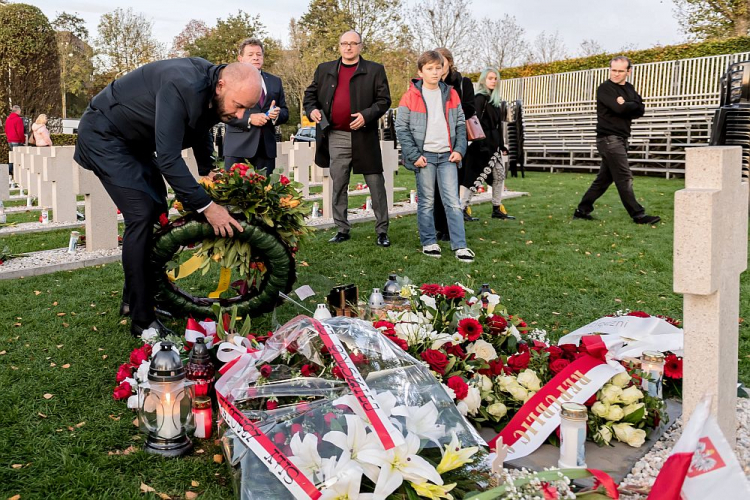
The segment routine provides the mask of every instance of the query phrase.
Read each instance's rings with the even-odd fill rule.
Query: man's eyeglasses
[[[352,48],[357,46],[361,44],[361,42],[340,42],[339,46],[340,45],[342,47],[348,47]]]

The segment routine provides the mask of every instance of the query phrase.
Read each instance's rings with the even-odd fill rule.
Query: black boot
[[[513,216],[508,215],[506,211],[505,210],[503,205],[499,205],[501,206],[493,206],[492,214],[492,218],[496,218],[509,220],[513,220],[516,218]]]
[[[477,221],[480,219],[475,217],[474,218],[471,214],[471,210],[468,206],[467,207],[463,209],[463,217],[465,222],[472,222]]]

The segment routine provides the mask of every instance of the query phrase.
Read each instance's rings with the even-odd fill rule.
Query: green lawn
[[[2,331],[0,345],[0,499],[20,494],[22,498],[144,498],[139,489],[141,481],[172,497],[183,497],[186,490],[201,492],[201,498],[231,498],[231,487],[225,464],[215,464],[211,457],[221,451],[211,442],[196,443],[201,452],[182,460],[165,460],[140,452],[121,454],[132,445],[140,446],[142,439],[132,421],[136,415],[111,397],[116,369],[139,343],[129,337],[128,328],[118,317],[122,269],[120,263],[16,281],[0,281]],[[499,292],[510,312],[557,336],[619,309],[641,309],[650,313],[682,317],[682,297],[672,292],[673,194],[683,187],[683,181],[643,176],[635,179],[635,190],[648,212],[663,217],[659,227],[641,227],[630,222],[613,187],[596,207],[597,221],[571,221],[571,213],[594,175],[532,172],[524,179],[508,179],[508,188],[530,192],[531,196],[506,202],[507,209],[518,221],[491,220],[489,203],[475,208],[482,221],[466,224],[468,243],[478,256],[472,265],[460,264],[447,250],[440,261],[421,255],[414,215],[391,220],[391,248],[376,247],[373,222],[353,226],[352,240],[336,246],[326,243],[335,230],[317,232],[300,248],[297,285],[310,284],[316,292],[325,294],[331,284],[357,283],[362,293],[385,282],[389,271],[407,275],[416,282],[459,282],[476,287],[487,281]],[[17,252],[67,245],[67,231],[54,235],[0,238],[0,247],[7,245]],[[740,327],[740,379],[750,385],[750,330],[744,321]],[[750,316],[750,278],[744,273],[741,317]],[[300,311],[287,304],[278,310],[277,321],[284,321]],[[415,181],[403,170],[396,183],[405,187],[404,200]],[[270,315],[254,321],[254,331],[263,332],[273,325]],[[171,324],[176,329],[184,328],[184,320]],[[201,484],[191,488],[191,480]]]

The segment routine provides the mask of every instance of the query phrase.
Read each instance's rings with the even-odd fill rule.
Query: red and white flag
[[[711,397],[705,397],[695,409],[681,436],[661,470],[649,495],[648,500],[703,500],[711,498],[736,499],[750,499],[750,485],[732,449],[724,437],[715,419],[710,413]]]

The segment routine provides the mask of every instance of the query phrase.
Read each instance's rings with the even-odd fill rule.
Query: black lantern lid
[[[190,353],[189,360],[190,363],[202,364],[206,364],[210,361],[210,357],[208,349],[206,345],[203,337],[198,337],[196,340]]]
[[[397,281],[397,274],[391,273],[389,276],[388,280],[384,285],[382,289],[382,293],[385,300],[390,301],[396,300],[400,298],[400,293],[401,289]]]
[[[160,350],[152,357],[147,380],[157,382],[173,382],[185,378],[185,369],[177,351],[173,349],[175,346],[172,342],[166,341],[162,341]]]

